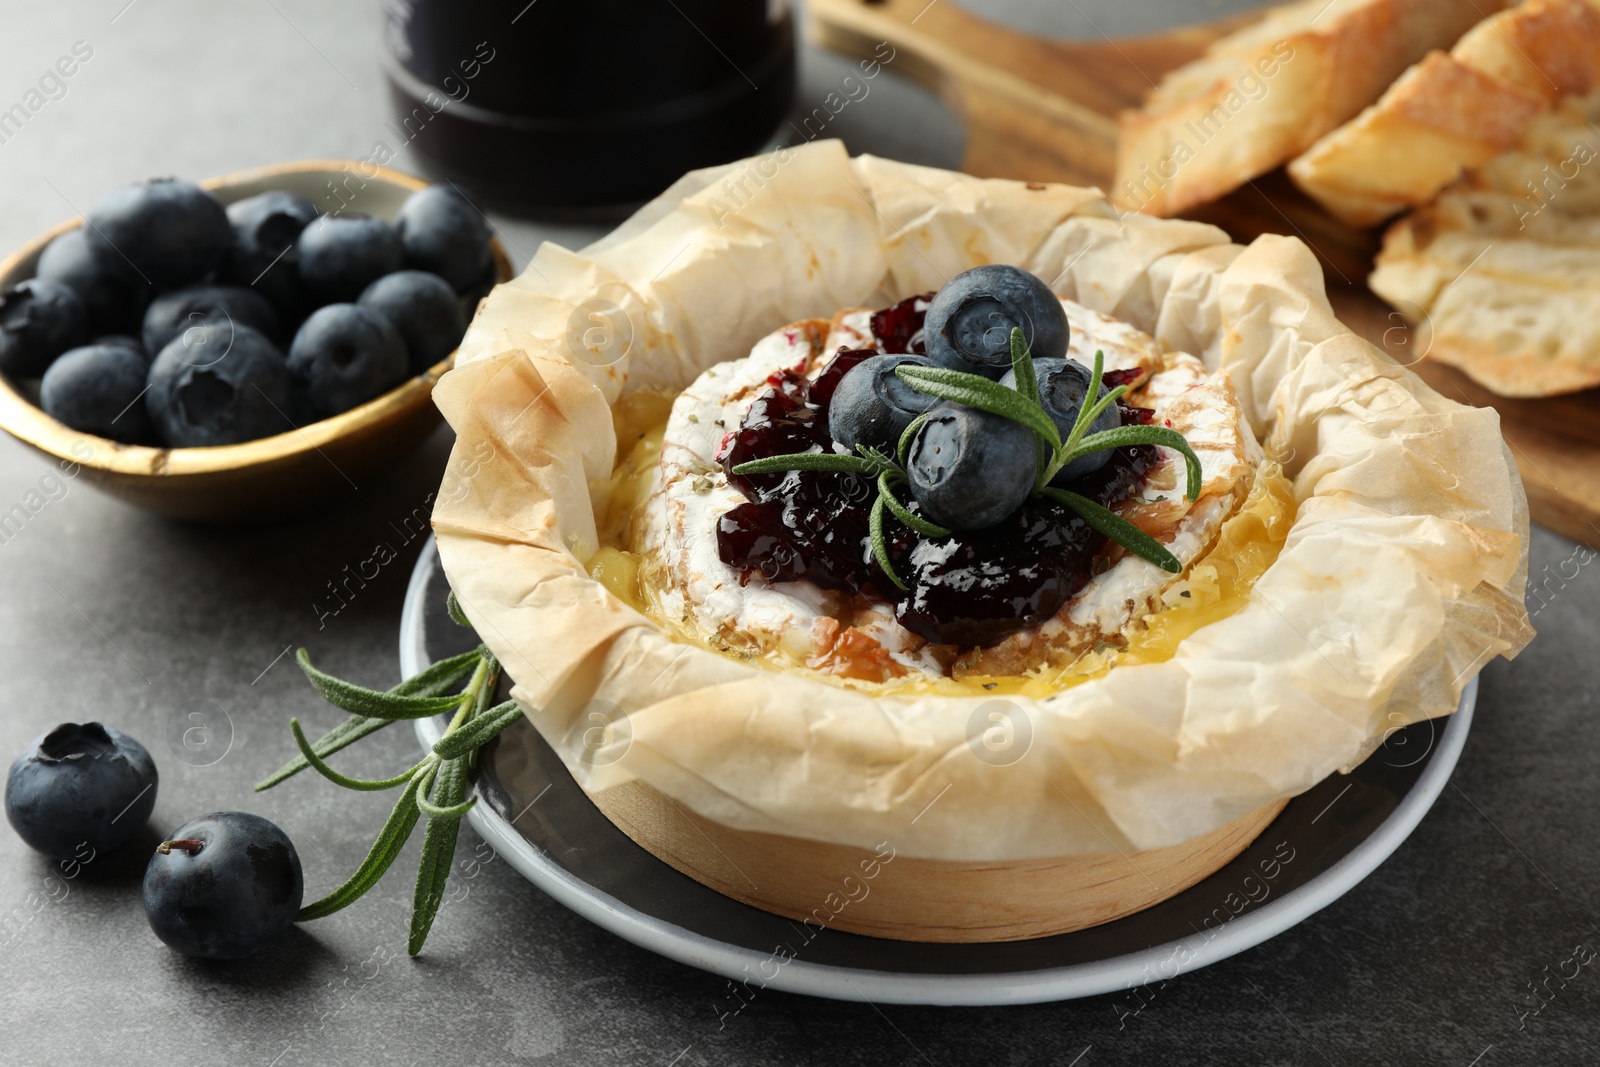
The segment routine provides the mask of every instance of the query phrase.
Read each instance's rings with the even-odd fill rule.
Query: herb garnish
[[[310,767],[337,784],[352,790],[371,791],[405,787],[365,860],[343,884],[320,900],[300,908],[295,921],[308,921],[335,913],[361,897],[378,882],[398,856],[422,814],[428,816],[414,896],[407,952],[414,956],[420,953],[442,900],[451,868],[460,819],[477,801],[466,797],[478,749],[523,715],[514,700],[489,708],[499,672],[499,662],[484,645],[474,650],[438,661],[384,693],[343,681],[314,668],[304,647],[296,654],[300,666],[321,696],[352,715],[314,742],[309,742],[297,718],[289,722],[301,754],[254,787],[258,791],[267,789]],[[455,712],[446,730],[422,760],[395,777],[377,780],[355,779],[333,769],[325,761],[328,756],[396,721],[429,717],[451,711]],[[463,626],[470,626],[452,592],[447,603],[452,620]],[[451,692],[466,679],[464,689]]]
[[[1039,458],[1033,493],[1061,504],[1076,512],[1088,525],[1132,553],[1173,573],[1181,573],[1182,565],[1164,546],[1107,508],[1076,493],[1048,485],[1054,475],[1079,457],[1115,448],[1137,445],[1161,445],[1183,454],[1187,470],[1186,497],[1197,500],[1201,485],[1201,463],[1182,435],[1165,426],[1126,426],[1091,434],[1087,432],[1097,418],[1129,390],[1122,384],[1099,396],[1104,372],[1104,352],[1096,351],[1087,397],[1099,397],[1095,403],[1083,405],[1065,441],[1040,401],[1032,358],[1022,329],[1013,328],[1010,338],[1012,363],[1018,387],[1010,388],[982,376],[950,369],[909,366],[897,367],[894,373],[919,392],[1005,417],[1030,429],[1036,436]],[[857,455],[833,453],[801,453],[768,457],[736,465],[732,473],[742,475],[807,470],[845,472],[876,478],[878,494],[870,511],[869,528],[874,555],[885,576],[903,592],[909,588],[893,569],[884,528],[885,512],[924,537],[945,537],[954,531],[917,516],[900,501],[896,491],[908,483],[904,468],[911,443],[929,414],[922,414],[910,424],[900,438],[893,458],[867,446],[857,446]]]

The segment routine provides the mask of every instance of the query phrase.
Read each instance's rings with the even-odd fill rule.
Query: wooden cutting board
[[[978,176],[1064,182],[1110,189],[1114,172],[1118,111],[1137,106],[1164,73],[1197,57],[1211,42],[1260,16],[1248,14],[1144,37],[1085,41],[1044,39],[1017,32],[976,16],[952,0],[807,0],[809,31],[819,45],[862,58],[872,57],[882,41],[895,47],[894,69],[927,85],[967,119],[967,147],[960,169]],[[1241,243],[1267,232],[1301,237],[1322,259],[1333,306],[1344,323],[1412,368],[1442,394],[1467,404],[1495,407],[1522,474],[1536,522],[1600,548],[1600,390],[1553,398],[1521,400],[1498,398],[1450,367],[1417,358],[1412,329],[1365,286],[1382,230],[1356,232],[1333,219],[1297,190],[1281,170],[1253,181],[1228,197],[1184,216],[1220,225]]]

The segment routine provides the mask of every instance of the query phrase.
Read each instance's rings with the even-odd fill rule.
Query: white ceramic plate
[[[689,965],[756,986],[843,1000],[938,1005],[999,1005],[1052,1001],[1150,987],[1256,946],[1330,904],[1377,868],[1408,836],[1436,800],[1461,754],[1479,687],[1474,678],[1454,716],[1401,729],[1351,775],[1334,775],[1292,801],[1255,842],[1228,865],[1197,885],[1149,909],[1088,930],[1027,941],[964,945],[900,942],[825,930],[818,933],[718,894],[649,855],[600,814],[531,725],[519,723],[485,751],[477,784],[482,799],[467,816],[475,830],[532,883],[580,915],[636,945]],[[447,619],[445,580],[431,541],[414,568],[401,619],[400,661],[406,677],[438,658],[474,647],[476,638]],[[431,747],[441,731],[441,720],[418,720],[418,741]]]

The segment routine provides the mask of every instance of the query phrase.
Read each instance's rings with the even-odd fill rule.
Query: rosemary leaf
[[[446,806],[442,806],[424,796],[419,789],[417,804],[420,811],[433,819],[458,819],[469,811],[477,802],[477,796]],[[465,763],[465,756],[461,759]]]
[[[1086,426],[1092,426],[1103,412],[1128,392],[1128,386],[1120,385],[1106,392],[1090,407],[1086,420]]]
[[[874,474],[879,474],[893,471],[898,473],[899,467],[895,461],[880,451],[867,445],[859,444],[855,447],[860,455],[872,463],[874,470],[863,473]]]
[[[324,699],[349,712],[373,718],[392,720],[424,718],[454,709],[462,700],[456,696],[423,697],[398,695],[374,690],[341,680],[318,670],[311,663],[307,650],[301,648],[296,657],[301,668]]]
[[[389,779],[380,780],[358,779],[337,772],[318,756],[307,739],[297,718],[290,718],[290,726],[295,740],[308,764],[335,784],[357,791],[380,791],[395,787],[409,780],[426,763],[426,759],[399,775]]]
[[[458,761],[425,761],[421,766],[425,768],[420,772],[416,801],[419,810],[432,818],[459,818],[475,804],[476,798],[463,802],[459,799],[466,792],[464,787],[459,793],[448,790],[441,792],[441,797],[455,797],[445,807],[429,799],[430,795],[437,785],[440,776],[446,768],[446,763],[453,764],[459,762],[464,768],[465,758]]]
[[[809,470],[844,472],[868,475],[875,473],[874,462],[863,457],[820,452],[782,455],[753,460],[736,466],[731,473],[743,475]]]
[[[1016,380],[1016,391],[1029,402],[1042,407],[1036,371],[1028,345],[1021,329],[1014,326],[1010,338],[1013,374]],[[1051,464],[1060,451],[1052,446],[1042,437],[1035,433],[1036,461],[1035,492],[1047,483],[1058,468],[1053,468]]]
[[[482,682],[473,703],[471,715],[475,716],[487,709],[492,699],[501,668],[500,662],[496,656],[485,648],[482,653],[484,674]]]
[[[1071,491],[1055,488],[1045,488],[1043,494],[1073,509],[1090,526],[1134,554],[1172,573],[1181,573],[1182,567],[1178,560],[1161,544],[1119,516],[1095,502]]]
[[[941,399],[953,401],[1001,416],[1024,425],[1046,441],[1052,450],[1060,449],[1062,443],[1054,423],[1037,402],[1029,402],[1018,391],[977,375],[943,368],[931,368],[903,365],[895,369],[895,374],[919,391]]]
[[[443,760],[456,759],[470,754],[522,717],[522,709],[514,700],[506,702],[475,716],[464,726],[441,737],[433,747],[433,753]]]
[[[465,758],[445,760],[439,767],[433,783],[437,793],[437,806],[419,791],[418,806],[431,814],[425,831],[414,896],[407,952],[414,957],[420,953],[442,902],[444,889],[451,871],[455,846],[459,831],[459,814],[449,814],[468,790],[468,776]],[[435,810],[446,814],[432,814]]]
[[[1029,348],[1022,330],[1018,327],[1014,327],[1010,336],[1012,367],[1016,380],[1016,391],[1031,403],[1040,404],[1037,378]]]
[[[320,757],[325,757],[378,730],[391,724],[391,720],[355,716],[351,716],[338,724],[311,745],[312,750]],[[280,783],[310,766],[306,756],[300,755],[291,760],[271,775],[254,786],[255,791],[263,791]]]
[[[485,649],[478,649],[436,662],[388,691],[390,695],[434,697],[447,692],[473,671]],[[355,715],[339,723],[311,745],[316,755],[325,759],[334,753],[390,724],[393,720]],[[262,791],[277,785],[310,766],[305,756],[300,754],[254,787],[255,791]]]
[[[909,591],[909,587],[903,582],[894,570],[889,554],[883,527],[883,514],[886,506],[881,494],[874,502],[869,517],[870,538],[875,558],[886,577],[901,591]]]
[[[447,610],[450,618],[460,626],[470,628],[471,624],[462,610],[458,598],[452,588],[447,594]]]
[[[389,690],[390,695],[434,697],[442,695],[452,690],[473,672],[479,659],[487,650],[481,645],[476,649],[435,662]]]
[[[380,879],[400,853],[419,817],[416,801],[419,784],[427,772],[418,772],[402,793],[367,856],[347,881],[325,897],[300,909],[295,918],[297,922],[314,920],[337,912],[361,897]]]
[[[928,537],[945,537],[951,534],[953,530],[928,521],[913,513],[900,503],[894,494],[891,473],[885,472],[879,476],[878,487],[880,500],[897,519],[914,531]]]
[[[931,416],[931,412],[925,412],[918,415],[910,422],[898,441],[896,451],[899,466],[903,468],[907,461],[908,452],[916,434]]]
[[[1082,455],[1117,447],[1142,444],[1164,446],[1179,452],[1185,458],[1187,470],[1186,495],[1192,501],[1198,498],[1202,482],[1202,469],[1199,459],[1183,436],[1170,428],[1157,426],[1125,426],[1088,436],[1081,441],[1067,457],[1068,461]]]

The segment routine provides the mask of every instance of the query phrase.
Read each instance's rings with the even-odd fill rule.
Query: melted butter
[[[641,557],[632,552],[604,545],[587,563],[587,572],[627,605],[643,612],[647,610],[647,604],[640,587],[639,576]]]
[[[1256,582],[1278,558],[1296,516],[1292,485],[1275,463],[1263,464],[1243,504],[1220,528],[1215,546],[1192,565],[1185,579],[1170,585],[1163,595],[1163,606],[1128,633],[1126,650],[1107,649],[1087,654],[1053,678],[1053,689],[1062,690],[1103,675],[1114,666],[1169,661],[1182,641],[1200,629],[1238,613],[1248,602]]]
[[[623,396],[613,408],[613,419],[618,445],[618,461],[610,477],[588,483],[601,546],[631,545],[630,527],[634,517],[648,500],[660,462],[663,442],[674,398],[664,393],[643,391]]]
[[[959,679],[912,676],[885,683],[867,682],[809,670],[775,653],[735,649],[657,611],[643,558],[631,550],[633,518],[648,500],[653,488],[673,397],[648,391],[623,397],[612,411],[619,444],[619,461],[610,478],[589,484],[603,547],[588,561],[588,573],[625,602],[655,620],[672,639],[697,644],[772,670],[803,670],[811,677],[845,687],[883,695],[1014,696],[1042,699],[1103,675],[1116,665],[1161,662],[1171,658],[1184,638],[1243,609],[1256,582],[1278,558],[1296,514],[1292,486],[1276,464],[1263,464],[1243,504],[1220,528],[1214,546],[1191,566],[1185,578],[1167,587],[1160,608],[1129,629],[1126,648],[1108,648],[1086,654],[1066,667],[1044,665],[1023,676],[965,675]]]

